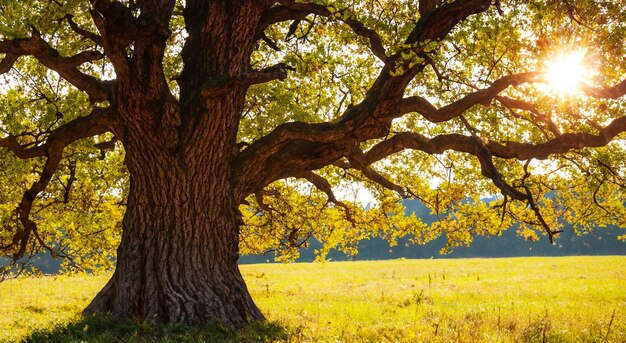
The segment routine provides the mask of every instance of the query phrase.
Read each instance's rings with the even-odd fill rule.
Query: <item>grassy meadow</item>
[[[80,311],[104,284],[109,276],[66,276],[11,280],[0,283],[0,341],[123,342],[272,341],[297,342],[626,342],[626,257],[552,257],[489,259],[411,260],[282,264],[241,265],[241,270],[255,300],[268,319],[269,324],[257,324],[236,333],[221,327],[199,328],[143,322],[121,321],[106,316],[87,318],[80,317]]]

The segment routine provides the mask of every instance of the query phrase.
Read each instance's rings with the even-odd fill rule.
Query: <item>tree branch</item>
[[[561,230],[553,231],[549,226],[545,220],[541,212],[534,199],[529,187],[525,185],[525,180],[530,176],[530,172],[528,171],[528,167],[532,159],[528,159],[524,165],[524,176],[522,177],[521,186],[525,191],[526,195],[526,200],[529,205],[535,214],[539,222],[546,232],[548,236],[550,243],[553,244],[554,242],[553,240],[555,235],[563,231]]]
[[[124,55],[123,50],[132,42],[135,40],[140,31],[132,11],[121,2],[108,0],[89,0],[92,7],[90,11],[93,21],[101,35],[103,46],[107,52],[114,56],[108,56],[117,62]]]
[[[531,72],[526,73],[516,74],[503,77],[493,82],[493,84],[487,88],[475,91],[452,103],[438,109],[423,97],[415,96],[403,99],[400,104],[400,109],[395,115],[399,116],[411,112],[416,112],[420,114],[430,121],[435,123],[444,122],[459,116],[475,105],[480,104],[487,107],[491,102],[500,93],[510,86],[516,86],[523,83],[538,81],[539,73]]]
[[[588,147],[601,147],[605,146],[618,135],[626,131],[626,117],[621,117],[614,120],[609,124],[599,130],[599,134],[595,135],[588,133],[567,133],[546,142],[536,144],[513,142],[508,141],[503,143],[494,141],[487,141],[485,145],[492,151],[493,155],[501,158],[510,159],[527,160],[531,158],[540,159],[545,159],[554,154],[558,154],[567,152],[573,149],[580,149]]]
[[[442,5],[431,11],[430,15],[422,16],[406,40],[406,44],[412,44],[416,42],[421,42],[427,40],[435,40],[444,36],[459,23],[471,15],[486,11],[491,5],[491,0],[456,0]]]
[[[13,66],[19,57],[19,55],[15,54],[9,54],[7,53],[4,58],[0,61],[0,75],[8,72]]]
[[[419,7],[420,17],[424,17],[430,14],[437,6],[441,4],[441,0],[420,0],[419,3]]]
[[[11,135],[0,139],[0,148],[6,148],[15,154],[15,156],[21,159],[27,159],[46,156],[51,146],[59,145],[64,147],[78,140],[109,132],[116,124],[116,114],[111,108],[94,108],[89,115],[75,119],[57,128],[50,133],[44,143],[31,147],[19,143],[17,136]]]
[[[62,157],[63,147],[59,145],[49,146],[46,152],[47,157],[46,162],[40,174],[39,180],[34,182],[30,188],[25,192],[20,203],[16,209],[20,222],[23,226],[22,230],[17,229],[12,241],[16,244],[19,243],[19,250],[11,258],[18,259],[24,256],[27,246],[32,234],[38,236],[36,223],[29,217],[32,209],[33,203],[38,195],[46,188],[52,176],[56,171],[60,162]],[[40,244],[45,247],[55,256],[54,251],[46,246],[44,242],[40,241]]]
[[[272,25],[280,22],[292,20],[303,20],[309,15],[315,13],[309,10],[298,10],[284,6],[273,6],[268,9],[264,12],[262,17],[256,29],[257,37],[260,37],[267,28]]]
[[[77,140],[108,132],[115,124],[116,119],[113,111],[109,109],[96,108],[87,116],[76,119],[52,131],[44,143],[31,148],[26,148],[18,143],[15,135],[0,139],[0,147],[7,148],[13,152],[17,157],[23,159],[39,157],[46,157],[46,161],[39,177],[24,194],[16,210],[17,215],[22,228],[17,228],[12,241],[14,246],[18,246],[17,252],[13,255],[13,259],[18,259],[24,256],[29,242],[34,235],[38,242],[54,256],[55,252],[42,241],[38,234],[37,225],[30,217],[34,201],[45,189],[59,166],[65,147]],[[65,202],[69,196],[69,190],[75,178],[75,167],[70,164],[70,178],[66,187]]]
[[[527,102],[503,96],[497,96],[494,98],[513,113],[513,109],[519,109],[531,113],[533,123],[543,123],[548,129],[551,132],[557,137],[562,134],[560,130],[557,126],[551,119],[551,118],[543,114],[537,109],[535,105]]]
[[[406,149],[413,149],[423,151],[429,154],[435,154],[442,153],[447,150],[453,150],[468,153],[478,158],[481,166],[481,174],[490,179],[501,191],[505,198],[509,197],[518,200],[528,203],[542,226],[548,234],[549,240],[553,244],[553,237],[561,231],[553,231],[545,221],[538,206],[536,205],[529,188],[522,183],[525,192],[521,192],[506,182],[493,163],[492,158],[492,154],[482,140],[477,137],[470,137],[453,134],[437,136],[431,139],[415,133],[401,133],[391,138],[376,145],[363,155],[361,165],[370,164],[394,153]],[[525,174],[524,179],[530,174],[527,169],[530,159],[524,165]],[[372,179],[374,181],[380,183],[380,180]]]
[[[98,35],[87,30],[81,28],[73,19],[73,15],[69,14],[68,14],[62,19],[66,19],[71,29],[76,33],[86,39],[90,40],[99,46],[103,46],[103,42],[102,37]]]
[[[173,12],[175,1],[171,0],[147,1],[138,2],[139,17],[135,17],[133,11],[121,2],[109,0],[90,0],[92,7],[91,16],[100,34],[102,45],[115,68],[119,78],[131,78],[130,62],[134,59],[127,57],[127,47],[134,43],[133,51],[137,57],[134,61],[146,62],[145,66],[138,68],[153,68],[152,73],[148,72],[145,76],[160,77],[162,73],[161,59],[165,48],[167,39],[171,34],[169,27],[169,21]],[[158,65],[151,63],[158,60]]]
[[[250,145],[242,151],[238,159],[242,166],[247,159],[252,169],[248,171],[243,165],[244,173],[250,172],[259,173],[258,166],[267,165],[267,161],[274,161],[278,158],[282,159],[287,151],[294,151],[287,148],[292,142],[297,142],[302,152],[303,141],[308,141],[316,144],[310,147],[317,149],[322,149],[320,144],[325,144],[334,151],[327,158],[336,157],[337,146],[341,146],[344,151],[352,151],[352,146],[358,142],[385,136],[388,132],[388,126],[392,119],[409,112],[415,111],[420,113],[429,120],[436,122],[447,121],[460,115],[468,109],[477,104],[488,105],[499,93],[510,86],[537,80],[539,73],[522,73],[508,76],[498,79],[489,87],[467,95],[461,99],[438,110],[425,99],[418,96],[402,99],[395,103],[391,100],[373,104],[374,99],[366,100],[362,103],[347,110],[342,117],[333,123],[310,124],[299,122],[293,122],[281,125],[268,135]],[[273,164],[271,169],[282,168],[282,164]],[[284,173],[269,172],[270,176],[275,177]],[[294,154],[288,154],[292,159]],[[373,112],[375,115],[367,115]]]
[[[349,206],[343,202],[338,200],[335,195],[330,184],[326,179],[319,175],[311,171],[304,172],[294,175],[294,177],[299,178],[304,178],[312,184],[321,191],[326,194],[328,200],[338,206],[342,207],[345,213],[346,217],[350,222],[354,222],[351,213]]]
[[[611,87],[605,88],[596,88],[588,87],[583,89],[586,95],[596,98],[615,99],[622,97],[626,94],[626,79]]]
[[[523,200],[526,198],[525,194],[516,190],[505,182],[493,163],[492,159],[492,155],[485,143],[478,137],[474,136],[469,137],[457,134],[439,135],[430,139],[420,134],[408,132],[403,132],[377,144],[364,154],[363,163],[368,165],[400,151],[407,149],[419,150],[431,154],[440,154],[448,150],[451,150],[468,153],[477,157],[481,165],[481,171],[482,175],[492,180],[494,184],[501,190],[503,194],[518,200]]]
[[[94,77],[81,72],[76,68],[82,64],[102,59],[104,55],[96,51],[86,51],[70,57],[63,57],[45,41],[41,37],[40,33],[33,29],[33,33],[30,38],[22,39],[4,40],[0,41],[0,53],[7,54],[2,63],[9,58],[7,64],[13,65],[15,56],[33,56],[44,66],[58,73],[61,77],[80,90],[86,92],[92,102],[101,102],[110,100],[110,85]],[[7,68],[4,65],[1,69]]]
[[[245,196],[274,180],[303,173],[330,164],[344,157],[349,159],[349,163],[342,166],[360,170],[365,177],[401,194],[406,191],[400,186],[395,185],[370,167],[372,163],[405,149],[413,149],[432,154],[439,154],[449,150],[458,151],[475,156],[480,164],[481,174],[492,181],[507,199],[515,199],[529,204],[551,239],[556,232],[549,230],[530,193],[524,186],[508,184],[493,163],[493,157],[523,160],[538,159],[580,148],[605,146],[615,137],[626,130],[626,118],[618,118],[604,128],[599,128],[599,134],[579,133],[562,134],[551,119],[541,114],[532,104],[499,95],[508,87],[530,82],[540,81],[540,74],[532,72],[506,76],[495,81],[488,87],[471,93],[456,101],[438,109],[426,99],[418,96],[403,98],[408,84],[427,66],[430,43],[440,41],[460,22],[474,14],[486,11],[492,4],[492,0],[457,0],[438,4],[427,0],[420,2],[421,17],[409,36],[405,40],[409,55],[404,50],[384,59],[385,65],[360,104],[349,107],[338,120],[328,123],[312,124],[296,122],[281,125],[269,134],[246,147],[239,155],[235,163],[237,191]],[[409,112],[418,112],[431,122],[440,123],[460,116],[475,105],[490,105],[495,99],[506,107],[529,111],[532,120],[542,123],[556,136],[543,143],[534,144],[513,142],[499,142],[481,138],[476,134],[470,137],[457,134],[440,135],[430,138],[413,132],[404,132],[385,139],[366,152],[358,150],[359,144],[368,140],[386,137],[392,120]],[[314,4],[283,0],[280,6],[271,7],[260,27],[262,31],[276,21],[301,20],[311,13],[343,20],[351,17],[336,9]],[[626,94],[626,81],[605,89],[585,89],[587,95],[602,98],[617,98]]]
[[[361,22],[347,9],[336,9],[331,6],[327,7],[322,5],[311,3],[303,3],[290,0],[280,0],[281,6],[274,6],[267,10],[257,28],[257,36],[261,37],[261,33],[272,24],[289,20],[301,20],[306,18],[310,14],[314,14],[342,21],[352,29],[354,33],[368,40],[370,48],[373,54],[383,62],[387,61],[386,49],[383,46],[381,38],[376,31],[369,29]]]
[[[403,187],[392,182],[376,171],[370,167],[370,163],[367,162],[363,153],[360,149],[355,149],[348,158],[350,168],[353,168],[361,172],[365,177],[374,182],[386,188],[399,194],[404,199],[407,195],[407,190]]]
[[[65,204],[69,203],[71,190],[74,182],[77,180],[76,175],[76,161],[70,161],[69,166],[68,164],[69,173],[69,177],[66,185],[63,185],[65,191],[64,193],[64,197],[63,201]]]
[[[248,87],[255,84],[265,83],[275,80],[284,80],[287,76],[287,70],[295,70],[282,62],[273,66],[268,67],[261,70],[254,70],[233,78],[215,79],[206,81],[199,94],[203,97],[214,97],[223,95],[231,91],[233,87]]]

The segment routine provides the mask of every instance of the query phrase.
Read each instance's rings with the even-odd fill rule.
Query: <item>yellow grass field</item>
[[[110,318],[81,318],[80,311],[103,285],[109,276],[66,276],[11,280],[0,283],[0,341],[106,341],[117,340],[136,342],[256,341],[319,342],[626,342],[626,256],[600,257],[553,257],[485,259],[411,260],[242,265],[241,269],[252,295],[273,326],[269,328],[262,326],[242,332],[225,334],[225,329],[216,337],[214,331],[153,323],[136,323],[120,322]]]

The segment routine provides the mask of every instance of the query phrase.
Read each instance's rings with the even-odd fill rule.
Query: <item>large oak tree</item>
[[[520,222],[519,233],[531,239],[543,234],[552,242],[565,219],[581,231],[608,224],[624,224],[624,150],[626,74],[626,6],[619,1],[597,3],[585,0],[518,1],[468,0],[444,1],[420,0],[180,0],[33,0],[0,2],[0,72],[4,79],[0,99],[0,202],[0,250],[16,262],[41,251],[63,257],[69,270],[109,268],[112,248],[118,246],[114,276],[86,309],[86,313],[111,312],[116,315],[198,324],[219,321],[236,327],[263,317],[249,295],[237,265],[240,252],[275,250],[288,259],[312,236],[325,243],[320,256],[333,247],[352,253],[357,241],[378,235],[393,241],[404,235],[421,244],[445,233],[450,247],[468,243],[474,235],[494,235]],[[549,90],[546,61],[570,50],[585,52],[585,62],[593,72],[572,94]],[[401,198],[419,198],[441,219],[429,227],[402,212]],[[366,209],[350,197],[349,185],[370,190],[371,204]],[[485,196],[496,196],[490,204],[478,201]]]

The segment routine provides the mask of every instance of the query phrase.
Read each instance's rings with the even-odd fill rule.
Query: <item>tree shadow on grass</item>
[[[48,330],[35,331],[24,340],[28,342],[100,342],[104,343],[115,342],[226,342],[263,342],[284,341],[288,337],[285,329],[275,323],[261,322],[255,322],[239,330],[233,330],[217,324],[201,327],[176,324],[169,324],[151,321],[134,322],[136,321],[118,319],[110,315],[87,316],[71,323]]]

